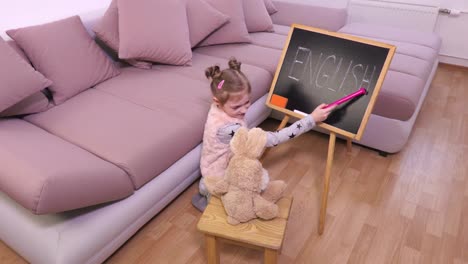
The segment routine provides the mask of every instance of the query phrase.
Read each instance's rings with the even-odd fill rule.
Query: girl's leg
[[[203,177],[201,177],[199,184],[199,192],[194,195],[191,200],[194,207],[201,212],[203,212],[207,206],[209,193],[206,188]]]

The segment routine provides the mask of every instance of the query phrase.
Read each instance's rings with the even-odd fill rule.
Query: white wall
[[[7,37],[4,31],[9,29],[43,23],[52,21],[77,14],[85,13],[89,11],[107,7],[111,0],[0,0],[0,34],[3,38]],[[443,43],[441,53],[441,61],[461,65],[468,66],[468,4],[468,0],[372,0],[376,2],[390,2],[411,5],[436,6],[459,9],[467,12],[455,17],[439,14],[434,24],[434,31],[438,33],[443,39]],[[312,3],[326,6],[346,8],[352,0],[306,0]],[[382,17],[374,18],[370,17],[368,22],[373,23],[377,22],[372,20],[382,19]],[[393,23],[391,18],[384,22],[388,24]],[[415,26],[408,23],[408,26]],[[291,1],[300,1],[298,0],[288,0]],[[411,23],[411,16],[409,20]]]
[[[464,0],[441,0],[441,7],[452,9],[456,9],[461,11],[460,15],[454,16],[443,14],[439,15],[435,30],[442,38],[443,42],[440,54],[441,60],[443,62],[460,65],[468,67],[468,1]]]
[[[361,0],[349,0],[348,4],[350,13],[350,19],[354,20],[358,19],[361,22],[375,23],[422,30],[435,31],[442,39],[442,45],[440,53],[440,60],[447,63],[460,65],[468,67],[468,0],[372,0],[368,2],[381,3],[394,3],[398,5],[408,6],[409,8],[420,5],[424,8],[432,8],[435,10],[442,8],[456,9],[462,11],[459,15],[453,16],[436,12],[434,14],[433,20],[428,16],[425,21],[420,15],[412,16],[411,12],[405,17],[400,17],[396,18],[390,15],[385,17],[384,13],[376,14],[353,6],[353,2],[358,2]]]
[[[96,9],[105,8],[108,6],[111,0],[0,0],[0,35],[5,38],[8,38],[4,31],[11,29],[49,22],[74,15],[86,13]]]

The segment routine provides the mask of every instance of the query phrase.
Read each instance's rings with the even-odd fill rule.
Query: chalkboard
[[[291,29],[274,77],[267,102],[269,107],[299,118],[303,117],[303,113],[309,114],[321,103],[329,104],[364,87],[368,93],[342,104],[319,126],[347,137],[358,140],[361,138],[374,104],[379,92],[395,50],[395,46],[362,38],[305,26],[294,24]]]

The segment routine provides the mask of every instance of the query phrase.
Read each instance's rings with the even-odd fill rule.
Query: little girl
[[[192,203],[198,210],[203,211],[207,205],[207,200],[209,193],[205,184],[206,176],[213,180],[221,180],[224,174],[231,156],[231,152],[229,143],[237,130],[242,126],[246,126],[244,119],[246,113],[251,104],[250,98],[251,86],[246,76],[242,73],[240,68],[241,64],[235,58],[231,58],[228,63],[229,67],[221,71],[219,66],[213,66],[206,69],[205,72],[206,77],[211,81],[210,87],[213,97],[213,103],[210,108],[205,126],[204,132],[200,167],[202,176],[199,185],[199,193],[192,197]],[[290,139],[306,132],[313,128],[317,122],[324,121],[334,108],[332,107],[323,110],[325,104],[321,104],[310,114],[286,128],[275,132],[267,132],[267,147],[273,147]],[[269,179],[263,179],[267,184]]]

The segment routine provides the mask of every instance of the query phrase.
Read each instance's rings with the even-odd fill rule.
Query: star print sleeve
[[[221,142],[225,144],[229,144],[236,131],[241,127],[241,124],[237,123],[230,123],[232,124],[228,124],[218,129],[217,133],[217,137],[219,140]]]
[[[297,121],[289,126],[282,129],[278,131],[272,132],[267,132],[267,140],[266,147],[272,147],[289,140],[311,130],[315,125],[313,118],[309,114],[307,116]]]

